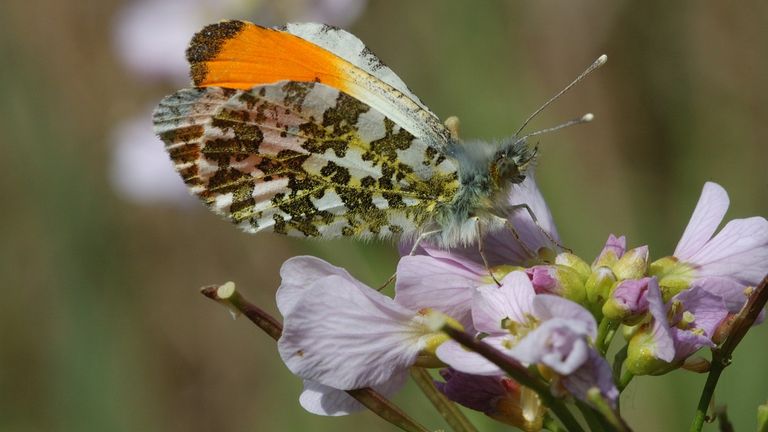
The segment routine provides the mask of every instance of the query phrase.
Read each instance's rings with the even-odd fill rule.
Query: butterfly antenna
[[[524,136],[516,139],[517,141],[521,141],[531,137],[555,131],[572,126],[576,125],[590,122],[594,119],[594,115],[592,113],[588,113],[580,117],[573,119],[556,126],[540,130],[527,134]]]
[[[575,85],[591,73],[607,62],[607,55],[604,54],[599,57],[585,70],[575,79],[568,85],[547,101],[527,118],[515,133],[514,136],[517,136],[529,123],[533,119],[553,102]],[[584,121],[576,121],[576,123],[569,122],[559,126],[541,131],[537,135],[541,133],[547,132],[569,126],[571,125],[586,122]],[[588,117],[585,114],[581,119]],[[532,134],[528,136],[534,136]]]

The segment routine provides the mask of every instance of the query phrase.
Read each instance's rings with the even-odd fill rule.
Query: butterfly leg
[[[440,230],[434,230],[432,231],[428,231],[421,234],[417,237],[412,247],[410,253],[406,256],[414,256],[421,242],[430,236],[443,232]],[[388,278],[386,282],[377,289],[377,291],[381,291],[389,285],[395,280],[397,274],[395,273]]]
[[[531,218],[534,223],[538,228],[545,236],[551,243],[567,252],[572,253],[573,251],[569,248],[563,245],[556,240],[548,231],[543,228],[539,222],[537,217],[528,204],[524,203],[511,206],[510,213],[521,209],[525,209]]]
[[[478,247],[478,252],[481,258],[486,269],[493,280],[497,286],[501,286],[500,282],[495,276],[490,266],[485,253],[485,247],[483,234],[481,225],[479,223],[479,219],[475,218],[476,225],[477,229]]]

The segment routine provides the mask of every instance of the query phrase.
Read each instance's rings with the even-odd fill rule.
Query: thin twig
[[[268,335],[276,341],[280,338],[282,331],[282,324],[276,319],[263,310],[249,302],[235,289],[234,283],[229,282],[220,286],[209,286],[201,288],[201,293],[205,296],[224,305],[230,309],[241,313]],[[429,430],[411,418],[407,414],[381,394],[370,388],[365,388],[345,391],[348,394],[381,418],[407,432],[429,432]]]
[[[768,301],[768,275],[766,275],[757,287],[753,290],[746,303],[734,320],[724,342],[718,347],[712,348],[712,356],[711,367],[697,407],[697,410],[690,428],[690,432],[700,432],[706,419],[706,413],[711,401],[720,376],[725,368],[730,364],[733,351],[743,338],[748,330],[750,329]]]
[[[411,370],[411,376],[422,391],[449,425],[455,432],[477,432],[476,428],[464,415],[457,406],[435,387],[434,382],[432,377],[426,369],[414,366]]]

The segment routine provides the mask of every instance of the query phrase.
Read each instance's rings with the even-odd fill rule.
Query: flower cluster
[[[403,384],[411,366],[441,368],[437,388],[452,401],[528,431],[541,429],[546,410],[539,396],[509,377],[496,364],[456,343],[440,330],[445,325],[461,329],[537,374],[556,396],[571,397],[592,405],[595,391],[608,406],[615,406],[624,382],[604,358],[613,336],[622,333],[626,342],[625,376],[658,375],[694,362],[687,361],[697,350],[717,344],[718,328],[743,306],[750,291],[768,271],[768,221],[760,217],[731,220],[715,235],[729,204],[726,192],[718,184],[708,183],[674,253],[652,261],[647,245],[628,249],[626,238],[610,235],[601,252],[591,263],[557,246],[559,238],[550,213],[531,177],[510,191],[510,204],[527,203],[539,220],[534,221],[526,211],[508,215],[517,232],[499,232],[483,239],[488,268],[474,246],[450,251],[419,244],[414,254],[404,254],[398,264],[394,299],[356,280],[346,271],[314,257],[295,257],[284,263],[277,301],[285,326],[277,346],[287,367],[306,382],[300,404],[310,412],[325,415],[344,415],[362,407],[344,391],[370,387],[386,395],[396,392]],[[412,244],[402,248],[410,252]]]

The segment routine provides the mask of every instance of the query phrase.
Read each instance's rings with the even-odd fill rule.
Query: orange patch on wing
[[[353,65],[332,53],[312,43],[286,32],[261,27],[251,23],[240,21],[225,21],[220,23],[209,25],[194,36],[187,51],[187,57],[191,65],[194,84],[201,87],[214,86],[238,89],[249,89],[255,86],[285,80],[309,82],[314,81],[320,82],[343,91],[347,91],[350,78],[345,76]]]

